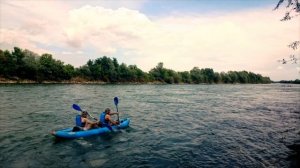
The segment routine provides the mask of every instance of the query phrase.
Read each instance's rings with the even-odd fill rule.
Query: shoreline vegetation
[[[44,81],[40,82],[32,80],[24,79],[13,78],[7,79],[9,78],[4,78],[0,76],[0,84],[95,84],[99,85],[114,84],[131,84],[135,85],[144,84],[151,84],[158,85],[169,84],[164,82],[159,81],[147,82],[113,82],[115,83],[100,81],[90,81],[85,79],[79,78],[72,79],[68,80],[56,81]],[[268,84],[272,83],[285,84],[300,84],[299,78],[294,81],[293,80],[287,81],[273,81],[269,83],[196,83],[199,84]],[[196,84],[194,83],[173,83],[176,84]]]
[[[164,68],[162,61],[148,72],[144,72],[135,65],[127,65],[124,63],[119,64],[116,58],[112,59],[106,56],[101,57],[94,60],[90,60],[84,65],[77,68],[69,64],[65,65],[62,61],[54,59],[51,54],[45,54],[39,55],[29,50],[16,47],[12,51],[0,49],[0,83],[42,83],[75,84],[265,84],[272,83],[269,77],[265,77],[259,74],[256,74],[252,72],[242,71],[214,72],[214,70],[210,68],[201,68],[195,67],[189,71],[177,72],[171,69]]]
[[[287,80],[289,81],[283,80],[277,82],[273,82],[276,83],[289,84],[300,84],[300,80],[298,79],[294,80],[295,81],[291,80]]]

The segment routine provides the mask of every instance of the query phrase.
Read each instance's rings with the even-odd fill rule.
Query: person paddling
[[[81,126],[82,126],[84,130],[88,130],[92,128],[98,127],[99,123],[99,121],[92,121],[87,118],[88,114],[86,111],[82,111],[81,118]]]
[[[115,121],[111,119],[111,116],[116,114],[119,115],[119,113],[117,112],[111,112],[111,109],[110,108],[106,108],[104,112],[101,113],[100,118],[100,122],[104,124],[102,125],[109,125],[107,126],[118,125],[119,123],[119,121]]]

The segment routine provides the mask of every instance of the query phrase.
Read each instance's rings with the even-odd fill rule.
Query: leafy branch
[[[286,5],[287,10],[284,16],[280,21],[286,21],[291,20],[291,19],[300,15],[300,4],[298,0],[279,0],[279,1],[274,9],[275,10],[279,9],[279,7],[284,3],[282,2],[287,2],[287,7]],[[277,61],[283,64],[287,64],[289,62],[293,63],[291,64],[296,64],[298,63],[298,59],[295,54],[291,54],[293,55],[290,55],[289,59],[285,59],[279,60]],[[292,50],[297,50],[299,45],[300,45],[300,41],[298,40],[295,41],[288,45],[288,47],[294,49]]]

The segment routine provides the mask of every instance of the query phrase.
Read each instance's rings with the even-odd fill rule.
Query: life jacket
[[[110,131],[114,131],[113,130],[109,123],[105,118],[106,114],[105,112],[102,112],[100,116],[100,122],[102,123],[102,127],[107,127]]]
[[[75,122],[76,122],[76,126],[83,127],[85,126],[85,122],[84,124],[81,120],[81,115],[76,115]]]
[[[108,122],[105,118],[106,114],[105,112],[102,112],[100,116],[100,122],[104,124],[108,124]]]

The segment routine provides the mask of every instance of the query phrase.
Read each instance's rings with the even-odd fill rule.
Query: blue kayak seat
[[[73,127],[72,131],[75,132],[84,130],[83,129],[81,119],[81,115],[76,115],[75,120],[75,125],[77,126]]]
[[[75,121],[75,125],[79,127],[82,127],[81,116],[82,115],[76,115]]]
[[[99,121],[103,124],[108,123],[105,121],[105,117],[106,113],[104,112],[102,112],[99,117]]]

